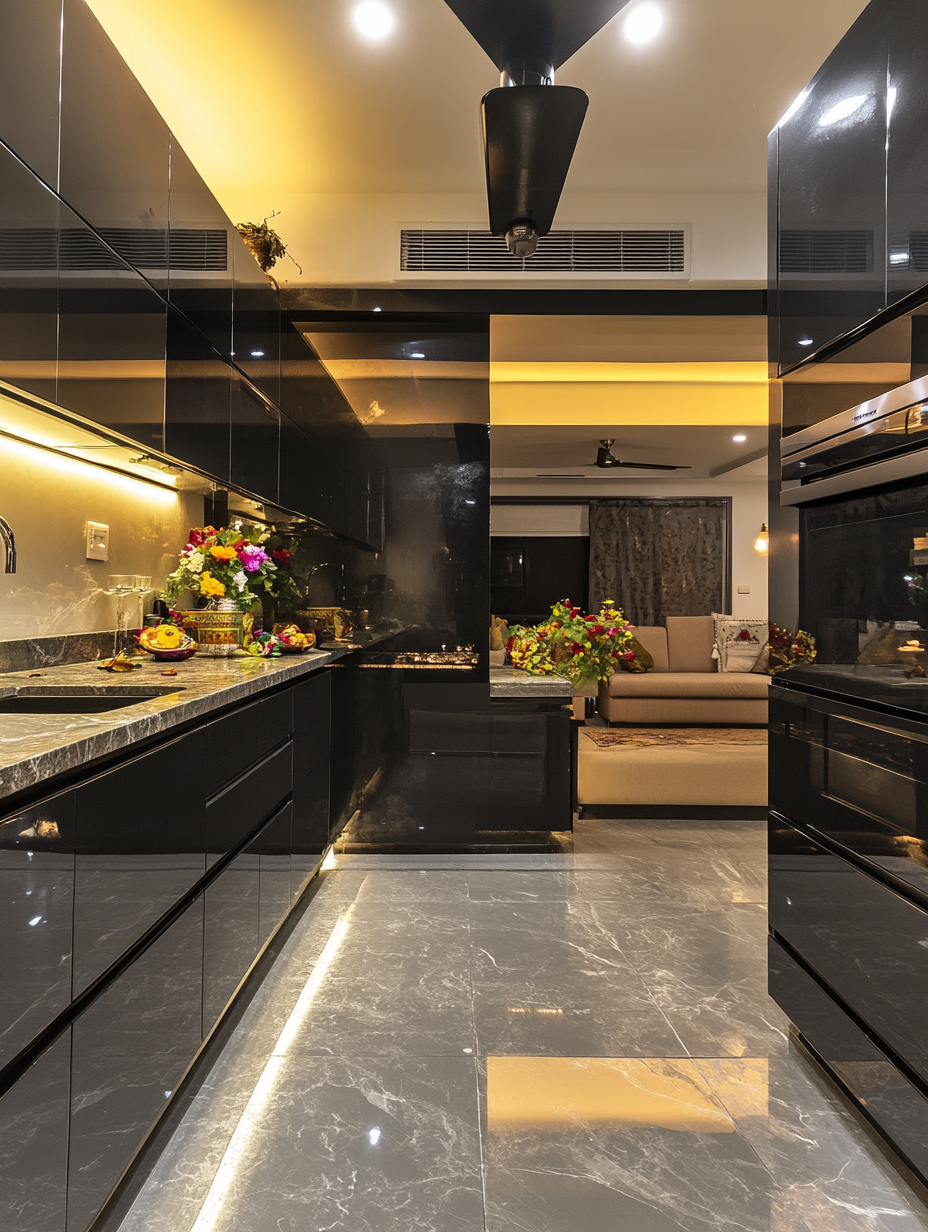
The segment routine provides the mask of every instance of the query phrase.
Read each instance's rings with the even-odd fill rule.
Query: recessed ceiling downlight
[[[362,37],[374,41],[385,39],[393,30],[395,25],[395,18],[391,9],[379,0],[364,0],[356,5],[352,13],[352,21],[355,28]]]
[[[827,126],[847,118],[860,109],[870,96],[864,94],[862,95],[850,96],[838,102],[822,115],[819,121],[819,126]]]
[[[640,45],[651,42],[660,32],[664,23],[664,17],[662,11],[655,3],[643,3],[635,6],[625,19],[623,30],[625,38],[633,44]]]

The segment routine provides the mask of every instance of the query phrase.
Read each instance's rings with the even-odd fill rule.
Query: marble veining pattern
[[[928,1232],[928,1212],[864,1134],[840,1100],[787,1040],[784,1021],[765,990],[764,830],[760,823],[580,822],[573,854],[526,856],[345,856],[327,873],[121,1224],[121,1232],[421,1232],[789,1232]]]
[[[558,677],[533,675],[512,667],[492,667],[490,671],[490,688],[491,698],[560,698],[567,699],[571,697],[573,690],[571,683],[566,678]]]
[[[148,659],[133,673],[115,674],[100,670],[96,662],[53,667],[36,672],[11,672],[0,675],[0,696],[7,696],[18,688],[50,686],[83,693],[115,689],[173,688],[177,691],[109,712],[93,714],[0,714],[0,799],[43,782],[59,774],[152,737],[170,733],[172,728],[232,704],[249,700],[269,688],[294,681],[343,656],[344,651],[310,653],[265,660],[250,658],[195,658],[171,665]],[[163,670],[174,667],[177,676],[164,677]]]

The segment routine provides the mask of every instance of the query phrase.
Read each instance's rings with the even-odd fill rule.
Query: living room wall
[[[526,498],[553,496],[571,499],[617,496],[683,497],[728,496],[732,497],[732,615],[765,618],[768,610],[767,558],[754,551],[754,543],[762,524],[767,518],[767,484],[765,474],[741,480],[648,480],[624,481],[609,479],[588,481],[580,484],[563,481],[541,481],[497,480],[492,483],[492,496],[515,496]],[[563,533],[588,533],[587,509],[574,507],[568,515],[564,506],[497,506],[492,507],[491,534],[549,535]],[[738,593],[745,586],[748,593]]]

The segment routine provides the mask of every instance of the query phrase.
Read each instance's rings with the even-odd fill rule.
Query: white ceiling
[[[384,43],[370,44],[356,36],[350,21],[353,0],[195,0],[87,0],[221,201],[252,202],[255,215],[267,212],[268,203],[292,194],[345,193],[447,194],[483,191],[483,164],[479,128],[479,97],[498,83],[497,71],[442,0],[388,0],[398,19],[395,33]],[[592,100],[564,196],[611,192],[704,192],[763,191],[765,181],[766,134],[865,5],[864,0],[658,0],[667,17],[663,34],[647,47],[633,47],[621,37],[622,12],[561,68],[557,81],[585,89]]]
[[[678,480],[704,479],[726,474],[733,479],[756,478],[766,475],[766,461],[755,456],[766,447],[767,430],[761,427],[703,426],[526,426],[496,425],[491,432],[491,465],[496,479],[536,478],[540,474],[548,477],[581,474],[590,480],[623,480],[672,478]],[[654,462],[687,466],[692,469],[665,472],[628,469],[600,470],[593,465],[601,438],[614,438],[612,453],[623,461],[641,463]],[[734,435],[744,435],[746,440],[740,443],[733,440]]]

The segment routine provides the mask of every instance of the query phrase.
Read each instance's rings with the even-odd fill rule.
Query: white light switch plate
[[[749,585],[738,585],[737,590],[737,594],[751,594],[751,589]]]
[[[86,560],[108,561],[109,535],[109,525],[88,521],[85,524]]]

